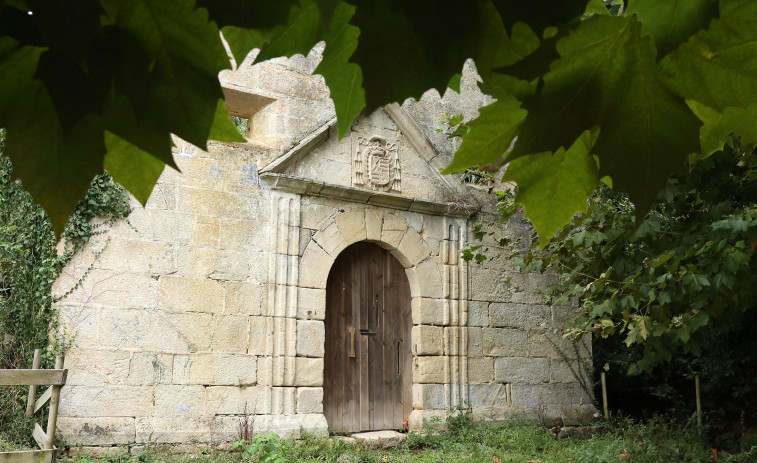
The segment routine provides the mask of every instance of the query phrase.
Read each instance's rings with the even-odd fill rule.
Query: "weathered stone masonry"
[[[145,209],[137,206],[128,220],[97,239],[71,263],[55,286],[62,295],[88,270],[97,252],[106,247],[81,286],[59,304],[62,325],[74,341],[65,358],[70,377],[62,395],[59,430],[69,442],[89,446],[158,443],[221,443],[237,439],[240,418],[246,413],[255,433],[271,431],[297,437],[302,429],[321,435],[329,428],[323,413],[323,378],[327,276],[334,259],[350,244],[369,240],[392,252],[406,270],[412,296],[412,406],[408,426],[418,429],[423,419],[469,404],[479,418],[500,419],[517,412],[567,421],[591,401],[572,372],[579,371],[574,349],[553,332],[569,315],[567,309],[545,307],[532,290],[539,286],[539,277],[519,275],[505,259],[511,251],[489,243],[496,253],[481,265],[459,259],[476,219],[496,224],[493,203],[483,192],[437,173],[450,159],[456,143],[435,132],[443,113],[472,115],[487,100],[475,88],[475,73],[466,72],[461,95],[450,92],[442,98],[431,92],[418,102],[391,105],[359,120],[341,141],[336,138],[332,108],[323,79],[309,75],[321,57],[317,49],[308,56],[247,66],[221,76],[233,111],[250,119],[249,144],[211,144],[207,153],[176,139],[175,157],[182,174],[166,169]],[[524,233],[516,224],[494,226],[513,237]],[[508,276],[520,290],[504,291]]]

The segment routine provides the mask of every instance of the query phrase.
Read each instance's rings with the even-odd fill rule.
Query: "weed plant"
[[[626,463],[696,463],[700,462],[745,463],[757,462],[757,445],[731,454],[714,450],[700,437],[692,426],[681,426],[665,420],[653,420],[642,422],[623,419],[603,424],[602,432],[584,440],[568,438],[557,441],[553,433],[534,420],[515,419],[501,424],[474,423],[468,414],[461,413],[448,420],[448,430],[439,430],[433,422],[427,423],[422,433],[410,433],[407,443],[395,449],[384,449],[346,443],[341,439],[306,436],[299,440],[280,439],[272,433],[254,438],[252,442],[240,442],[233,451],[193,455],[176,455],[145,453],[132,457],[125,451],[120,455],[103,460],[97,463],[153,462],[178,463],[256,463],[269,462],[284,463],[307,462],[340,463],[537,463]],[[63,463],[95,463],[95,459],[63,459]]]

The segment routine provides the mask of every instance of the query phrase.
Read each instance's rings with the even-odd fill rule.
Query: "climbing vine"
[[[63,346],[64,340],[58,336],[58,321],[52,293],[52,285],[71,258],[95,235],[102,233],[116,220],[127,217],[130,211],[128,196],[124,189],[113,183],[106,173],[94,179],[84,200],[79,203],[67,223],[60,247],[54,237],[50,221],[45,213],[13,177],[11,162],[0,153],[0,369],[30,368],[34,348],[44,349],[43,367],[52,367],[52,358]],[[19,443],[28,443],[32,433],[23,417],[26,389],[22,388],[3,388],[0,398],[0,438]],[[0,131],[0,151],[4,144],[4,132]]]

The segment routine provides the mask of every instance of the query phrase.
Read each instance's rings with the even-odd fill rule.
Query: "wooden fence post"
[[[29,389],[26,412],[25,411],[26,416],[32,416],[36,399],[36,395],[37,385],[31,385]],[[34,354],[32,369],[36,370],[40,368],[41,364],[41,349],[35,349]]]
[[[605,372],[601,372],[601,381],[602,391],[603,407],[604,415],[605,419],[609,419],[608,402],[607,396],[606,381],[606,377]]]
[[[57,422],[58,409],[60,397],[60,393],[62,386],[58,385],[54,385],[52,391],[48,416],[48,422],[47,427],[45,449],[54,449],[55,434],[55,430]],[[56,357],[55,368],[59,370],[63,369],[64,359],[63,355],[61,355]]]
[[[696,405],[697,409],[697,422],[698,432],[701,436],[702,432],[702,412],[701,408],[700,385],[700,380],[699,375],[695,375],[695,380]]]

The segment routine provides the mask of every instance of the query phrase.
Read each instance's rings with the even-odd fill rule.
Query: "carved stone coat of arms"
[[[398,148],[396,143],[387,142],[384,138],[377,136],[370,137],[359,136],[353,147],[353,186],[361,187],[384,192],[401,192],[401,171],[398,153]]]

